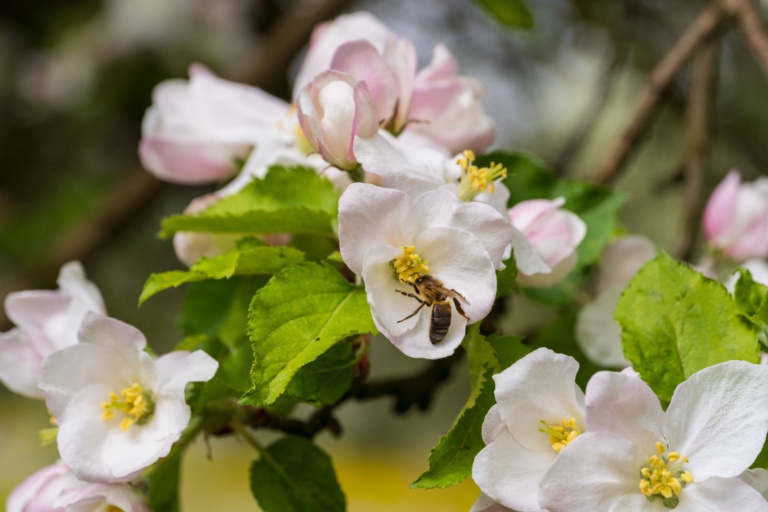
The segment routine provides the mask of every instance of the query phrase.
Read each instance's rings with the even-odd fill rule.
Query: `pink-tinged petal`
[[[8,498],[6,505],[7,512],[44,512],[53,510],[53,502],[63,489],[76,480],[67,466],[59,462],[46,467],[38,471],[26,479],[15,488]]]
[[[618,512],[656,510],[639,490],[639,472],[646,462],[649,455],[645,453],[638,447],[622,438],[609,434],[587,432],[578,437],[561,452],[556,462],[544,477],[539,488],[539,502],[542,508],[552,512]]]
[[[464,296],[467,300],[458,299],[471,324],[479,321],[486,316],[495,302],[496,278],[494,267],[484,248],[473,234],[464,230],[447,227],[431,227],[423,232],[415,242],[416,248],[429,265],[431,275],[441,281],[446,288]],[[451,321],[459,321],[460,315],[454,310]]]
[[[251,148],[251,144],[219,142],[189,139],[185,140],[176,140],[165,137],[158,136],[144,138],[140,141],[139,154],[143,166],[149,171],[164,181],[183,184],[200,184],[220,181],[230,178],[237,172],[236,159],[246,157]]]
[[[82,304],[86,311],[91,310],[102,313],[106,312],[102,295],[98,288],[91,282],[87,280],[83,266],[80,262],[74,261],[63,265],[59,273],[57,281],[61,293],[72,298],[76,302]]]
[[[110,505],[124,512],[146,512],[148,508],[144,496],[128,484],[88,484],[77,487],[66,489],[54,503],[55,507],[80,512],[87,512],[80,507],[93,507],[94,511],[99,510],[101,506]]]
[[[419,85],[426,83],[453,78],[458,70],[458,63],[446,46],[442,44],[434,46],[432,60],[428,66],[420,70],[416,78],[416,83]]]
[[[546,218],[546,222],[539,223],[534,230],[529,233],[523,230],[530,243],[534,245],[539,253],[547,261],[550,266],[555,267],[574,253],[576,248],[584,238],[586,234],[586,225],[579,217],[572,213],[564,210],[558,210],[553,212]]]
[[[680,502],[674,511],[679,512],[720,512],[727,511],[750,512],[768,512],[768,502],[761,494],[746,483],[736,478],[710,478],[705,481],[695,481],[691,484],[687,485],[680,495]]]
[[[298,97],[299,91],[319,74],[329,68],[335,53],[340,46],[351,41],[366,41],[372,44],[379,52],[383,52],[385,43],[393,35],[389,28],[370,13],[363,11],[339,16],[333,21],[317,25],[312,34],[308,51],[294,85],[294,98]]]
[[[609,288],[618,287],[622,289],[626,287],[643,264],[656,256],[656,249],[652,241],[643,235],[629,235],[621,238],[611,244],[602,253],[598,286],[598,290],[605,290]]]
[[[174,250],[177,257],[181,262],[190,267],[203,257],[214,257],[235,248],[237,240],[243,236],[236,234],[226,234],[191,232],[179,232],[174,235],[173,242]],[[185,214],[195,214],[200,213],[220,200],[223,196],[219,193],[212,193],[193,199],[184,211]]]
[[[511,510],[496,502],[485,494],[481,493],[477,500],[475,502],[469,512],[512,512]]]
[[[5,310],[10,320],[24,332],[27,339],[33,346],[38,353],[44,356],[54,350],[59,344],[51,340],[46,325],[53,320],[61,319],[67,314],[71,299],[57,291],[41,290],[33,290],[9,293],[5,300]]]
[[[411,204],[407,194],[398,190],[381,188],[368,184],[353,183],[344,192],[339,201],[339,230],[340,250],[343,260],[355,274],[362,275],[364,258],[369,249],[378,244],[383,244],[399,247],[403,245],[410,245],[414,242],[415,232],[408,233],[406,224],[401,221],[403,212],[408,212]]]
[[[763,258],[768,256],[768,178],[760,178],[754,182],[743,185],[739,193],[735,221],[731,228],[733,232],[728,243],[724,247],[724,253],[732,259],[739,261],[751,258]]]
[[[560,425],[563,418],[574,418],[582,431],[584,430],[584,394],[575,383],[575,377],[578,370],[578,363],[571,357],[555,353],[548,349],[540,348],[516,362],[511,366],[494,377],[496,385],[495,392],[501,418],[516,440],[528,449],[539,451],[552,450],[548,435],[538,431],[541,427],[540,421],[544,420],[551,425]]]
[[[741,181],[740,174],[738,171],[732,169],[726,177],[716,188],[710,197],[703,214],[703,228],[709,242],[719,246],[718,241],[725,237],[732,223],[736,209],[736,205]]]
[[[128,324],[95,312],[88,312],[83,320],[78,336],[81,342],[107,347],[130,356],[137,351],[142,351],[146,345],[146,338],[139,330]]]
[[[365,82],[375,111],[377,121],[386,123],[392,116],[399,97],[399,82],[393,71],[376,48],[370,43],[366,41],[355,41],[343,44],[339,47],[334,55],[330,68],[346,73],[358,80]]]
[[[768,392],[768,367],[741,361],[730,361],[706,368],[694,374],[676,388],[666,413],[664,429],[670,450],[679,452],[690,460],[688,467],[697,482],[712,477],[735,477],[750,466],[760,452],[768,432]]]
[[[624,358],[621,340],[621,328],[614,318],[613,314],[622,292],[622,288],[611,288],[603,291],[591,302],[586,304],[579,312],[575,328],[576,341],[581,349],[590,361],[605,367],[626,368],[630,363]]]
[[[0,333],[0,380],[10,390],[27,397],[39,399],[45,397],[44,393],[37,384],[42,368],[43,356],[39,354],[18,329],[13,329],[5,333]]]
[[[529,276],[536,274],[540,274],[544,275],[552,272],[552,269],[538,253],[532,244],[526,239],[525,235],[513,226],[512,235],[511,248],[514,254],[515,260],[519,274],[518,279],[523,275]]]
[[[541,480],[554,463],[558,455],[551,447],[547,451],[531,450],[521,445],[509,431],[504,430],[476,456],[472,470],[472,477],[482,492],[501,504],[522,512],[531,512],[540,510],[538,499],[538,487]]]
[[[655,394],[641,379],[630,374],[611,372],[598,372],[590,379],[586,391],[586,432],[612,434],[623,438],[649,452],[649,456],[655,452],[655,443],[663,440],[662,428],[664,420],[664,412]]]
[[[509,217],[513,225],[522,232],[527,233],[527,230],[535,226],[536,223],[556,211],[565,204],[565,200],[561,197],[553,200],[538,199],[523,201],[517,204],[508,211]]]
[[[416,49],[411,41],[391,36],[384,44],[383,56],[396,76],[399,87],[399,92],[396,106],[397,110],[393,125],[395,131],[400,131],[406,124],[409,119],[412,99],[417,60]]]
[[[749,485],[758,492],[765,498],[768,499],[768,470],[761,468],[757,468],[753,469],[746,469],[738,478]]]
[[[548,273],[540,274],[536,274],[529,276],[521,272],[518,274],[517,283],[522,286],[540,288],[547,288],[556,284],[565,279],[578,262],[578,256],[575,251],[562,260]]]

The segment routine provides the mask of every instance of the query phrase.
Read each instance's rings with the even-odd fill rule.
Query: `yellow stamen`
[[[426,260],[422,259],[420,255],[415,252],[415,246],[402,246],[403,255],[395,258],[392,262],[398,278],[403,283],[413,283],[418,277],[429,274],[429,268]]]
[[[484,167],[480,168],[474,164],[475,154],[469,150],[465,150],[462,154],[456,161],[462,171],[460,180],[457,189],[457,193],[462,201],[471,201],[479,194],[486,191],[492,194],[495,189],[495,184],[496,180],[506,178],[508,170],[502,165],[491,162],[490,167]]]
[[[639,483],[640,491],[646,496],[649,501],[653,501],[660,497],[665,508],[674,509],[679,503],[679,495],[686,484],[693,483],[693,477],[690,472],[681,468],[689,460],[678,452],[670,452],[665,455],[666,447],[662,442],[656,442],[656,449],[659,455],[651,455],[648,459],[648,465],[640,470],[641,479]]]
[[[104,512],[124,512],[124,510],[116,506],[109,504],[104,510]]]
[[[155,405],[154,401],[149,393],[143,390],[140,384],[134,382],[133,385],[122,390],[119,394],[113,393],[109,393],[109,402],[102,402],[103,413],[102,418],[107,421],[115,418],[115,412],[118,411],[126,416],[120,420],[120,427],[122,431],[127,431],[134,423],[140,425],[146,423],[153,414],[155,409]]]
[[[576,422],[575,418],[574,417],[561,419],[562,426],[558,425],[551,425],[543,419],[539,422],[544,425],[544,429],[539,429],[540,432],[549,434],[552,447],[558,453],[582,433]]]
[[[58,427],[49,427],[51,428],[40,429],[38,432],[38,438],[41,448],[50,444],[56,441],[58,433]]]

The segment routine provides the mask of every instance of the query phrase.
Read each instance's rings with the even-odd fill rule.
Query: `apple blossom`
[[[475,502],[469,512],[513,512],[512,510],[496,502],[486,495],[481,493],[477,500]]]
[[[302,90],[297,101],[299,122],[308,141],[328,163],[344,170],[351,170],[359,167],[352,150],[355,136],[372,137],[378,131],[378,119],[365,82],[357,81],[349,75],[336,71],[327,71],[319,75]]]
[[[268,165],[286,159],[297,165],[312,165],[304,159],[310,150],[296,121],[295,108],[257,88],[224,80],[216,76],[201,65],[192,65],[189,72],[190,80],[168,80],[159,84],[153,92],[153,103],[144,116],[139,152],[143,165],[160,179],[180,183],[202,183],[223,180],[235,175],[239,168],[238,160],[245,162],[243,173],[227,193],[239,190],[254,176],[263,176]]]
[[[450,355],[462,341],[466,324],[474,323],[486,316],[495,300],[496,268],[502,268],[501,258],[512,237],[512,228],[499,213],[489,206],[477,203],[461,204],[454,195],[444,190],[433,190],[414,199],[402,191],[355,183],[347,188],[339,201],[339,237],[341,254],[348,267],[365,280],[367,297],[376,326],[399,350],[412,357],[435,359]],[[423,294],[416,293],[418,279],[428,275],[440,281],[444,289],[458,297],[452,299],[450,294],[445,300],[451,305],[450,326],[443,340],[435,344],[430,342],[431,306]]]
[[[482,432],[486,447],[476,456],[472,470],[473,479],[485,495],[500,504],[522,512],[538,511],[538,484],[553,464],[570,448],[570,444],[585,431],[584,406],[584,395],[575,382],[578,364],[573,358],[540,347],[494,377],[497,404],[490,409],[483,424]]]
[[[451,154],[467,149],[482,152],[492,145],[496,137],[495,123],[485,114],[483,103],[485,92],[484,86],[475,78],[457,75],[458,64],[448,49],[443,45],[438,45],[434,48],[432,63],[417,74],[414,84],[409,113],[410,122],[402,134],[403,140],[415,145],[420,141],[438,147]]]
[[[105,312],[102,296],[97,287],[86,279],[84,270],[80,262],[69,262],[61,268],[58,278],[59,290],[33,290],[9,293],[5,300],[5,310],[9,318],[17,327],[0,335],[0,381],[13,391],[31,398],[43,398],[44,394],[37,384],[44,360],[50,353],[77,343],[77,331],[84,316],[88,311]]]
[[[761,493],[739,478],[762,450],[768,427],[768,367],[740,361],[730,361],[703,369],[678,386],[665,413],[651,389],[639,378],[625,373],[601,372],[592,377],[586,391],[586,432],[571,443],[540,483],[539,498],[541,506],[551,512],[609,510],[656,511],[673,508],[681,512],[695,512],[707,510],[767,511],[768,503]]]
[[[189,421],[190,409],[183,398],[186,383],[206,381],[213,377],[219,364],[204,352],[175,351],[154,360],[144,351],[146,339],[136,328],[119,321],[90,311],[85,317],[78,334],[80,343],[51,354],[45,361],[39,386],[46,392],[46,403],[59,427],[57,440],[61,457],[79,479],[95,482],[110,483],[130,480],[148,466],[167,454]]]
[[[621,342],[621,328],[614,318],[614,310],[623,291],[643,264],[657,254],[653,244],[646,236],[632,235],[621,238],[610,245],[603,251],[597,287],[597,296],[580,310],[575,328],[576,340],[584,353],[592,362],[608,367],[627,367],[630,363],[624,358]]]
[[[560,208],[566,203],[562,197],[553,200],[537,199],[520,202],[508,211],[508,215],[513,226],[523,233],[533,250],[523,252],[517,247],[513,247],[518,266],[518,283],[524,286],[535,287],[549,287],[564,279],[577,263],[577,254],[576,249],[586,235],[586,225],[577,215]]]
[[[739,171],[732,170],[713,192],[706,206],[703,217],[703,227],[709,245],[721,251],[729,259],[742,261],[752,258],[765,258],[768,254],[768,178],[761,177],[751,183],[742,184]]]
[[[474,164],[475,154],[468,150],[452,158],[447,157],[441,152],[428,148],[416,148],[407,145],[387,134],[381,133],[369,138],[356,138],[354,146],[355,156],[366,171],[381,176],[383,186],[402,190],[415,197],[434,189],[443,188],[453,193],[462,201],[477,201],[489,204],[505,216],[510,195],[509,191],[502,181],[508,170],[499,164],[492,164],[487,167],[479,167]]]
[[[148,510],[144,497],[137,489],[126,483],[106,484],[80,481],[65,464],[59,462],[40,470],[26,479],[11,493],[6,504],[7,512],[98,512],[116,510],[127,512],[144,512]]]

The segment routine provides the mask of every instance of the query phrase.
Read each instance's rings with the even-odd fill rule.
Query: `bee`
[[[455,290],[446,288],[443,282],[428,274],[419,277],[412,283],[406,283],[414,288],[416,294],[395,290],[401,294],[417,300],[420,304],[413,313],[398,321],[400,323],[416,315],[424,306],[431,307],[431,313],[429,333],[430,340],[433,345],[441,342],[446,336],[450,326],[452,316],[451,299],[458,313],[468,320],[469,319],[460,305],[459,299],[469,304],[466,298]]]

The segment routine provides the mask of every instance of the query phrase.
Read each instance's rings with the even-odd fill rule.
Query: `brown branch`
[[[716,84],[716,73],[718,50],[719,45],[717,41],[710,41],[701,47],[694,58],[686,123],[686,144],[684,160],[684,171],[685,187],[683,193],[684,227],[675,252],[681,259],[690,261],[694,247],[703,207],[703,195],[705,176],[705,162],[712,124],[712,115]]]
[[[738,20],[739,25],[745,39],[762,69],[768,76],[768,36],[760,20],[759,12],[751,0],[722,0],[723,7]]]
[[[703,9],[692,24],[662,59],[650,75],[648,82],[637,103],[630,123],[590,178],[592,182],[600,184],[610,181],[635,149],[638,142],[647,129],[649,119],[656,108],[662,94],[685,63],[699,47],[715,30],[723,20],[723,10],[719,4],[712,3]]]

